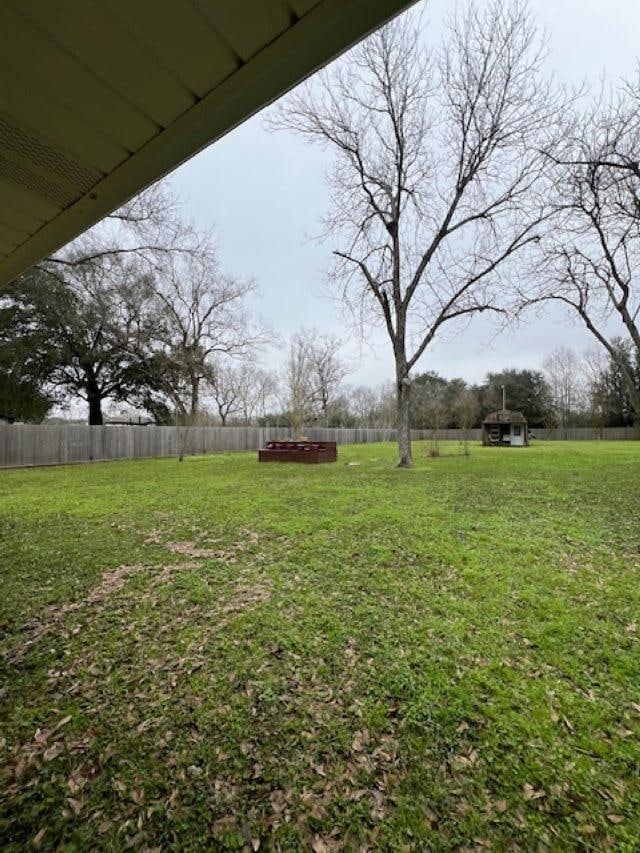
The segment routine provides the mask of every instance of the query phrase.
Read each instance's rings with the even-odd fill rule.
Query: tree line
[[[621,349],[615,359],[594,347],[581,354],[563,345],[544,358],[540,370],[513,368],[488,373],[482,383],[471,383],[462,378],[446,378],[432,371],[417,374],[413,379],[409,418],[410,428],[437,431],[445,429],[470,429],[479,427],[487,413],[501,409],[504,389],[508,408],[524,413],[531,428],[553,430],[577,427],[590,427],[597,431],[606,427],[631,426],[634,422],[634,411],[619,365],[622,360],[640,384],[640,360],[633,364],[631,349],[624,340],[619,339],[613,344]],[[300,434],[306,426],[352,427],[390,429],[396,426],[396,396],[393,382],[384,382],[376,387],[350,385],[342,380],[350,373],[346,364],[339,359],[339,340],[325,336],[320,351],[323,357],[317,363],[331,362],[330,381],[323,386],[321,372],[313,372],[314,356],[307,353],[309,371],[303,395],[296,390],[301,365],[292,371],[292,365],[299,356],[303,341],[320,337],[307,331],[295,337],[288,356],[286,369],[280,378],[274,376],[271,408],[251,423],[290,426]],[[250,423],[242,417],[232,421],[238,424]],[[295,399],[298,409],[291,405]]]

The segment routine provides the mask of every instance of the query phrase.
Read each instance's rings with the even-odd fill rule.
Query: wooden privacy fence
[[[291,438],[290,428],[229,427],[190,427],[119,425],[93,426],[68,424],[44,425],[14,424],[0,424],[0,467],[38,466],[123,459],[177,456],[182,452],[187,455],[248,450],[256,450],[272,439]],[[310,428],[304,432],[311,441],[335,441],[339,444],[348,444],[391,441],[395,440],[395,429],[354,429]],[[536,438],[544,440],[583,440],[599,438],[614,440],[635,438],[633,428],[606,428],[602,435],[591,427],[563,430],[532,430]],[[442,440],[460,440],[460,430],[440,430],[438,434]],[[417,440],[431,438],[431,430],[414,430],[411,437]],[[476,428],[469,433],[472,441],[480,441],[481,431]]]

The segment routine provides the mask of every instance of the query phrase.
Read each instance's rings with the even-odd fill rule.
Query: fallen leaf
[[[624,815],[615,814],[607,814],[607,818],[611,823],[616,825],[622,823],[625,819]]]
[[[46,834],[47,828],[43,826],[32,840],[33,847],[39,848],[40,847],[45,834]]]
[[[536,789],[528,783],[523,784],[523,790],[525,801],[534,800],[543,798],[546,796],[546,792],[542,789]]]
[[[80,814],[84,805],[84,801],[79,799],[71,798],[67,798],[67,802],[71,807],[73,811],[76,816]]]
[[[365,746],[369,741],[369,736],[367,730],[357,731],[354,737],[351,747],[353,751],[358,752],[362,752]]]
[[[53,730],[53,732],[57,731],[58,730],[67,724],[71,721],[72,717],[73,716],[69,715],[61,719],[56,725]]]
[[[44,751],[43,756],[44,760],[48,762],[52,760],[58,756],[62,752],[63,748],[62,743],[55,743]]]

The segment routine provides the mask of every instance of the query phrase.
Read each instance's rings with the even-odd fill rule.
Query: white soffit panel
[[[228,131],[415,0],[0,0],[0,285],[6,283]]]

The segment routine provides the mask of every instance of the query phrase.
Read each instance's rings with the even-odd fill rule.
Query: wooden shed
[[[529,446],[528,424],[524,415],[520,412],[501,409],[488,414],[483,422],[482,440],[484,446]]]

